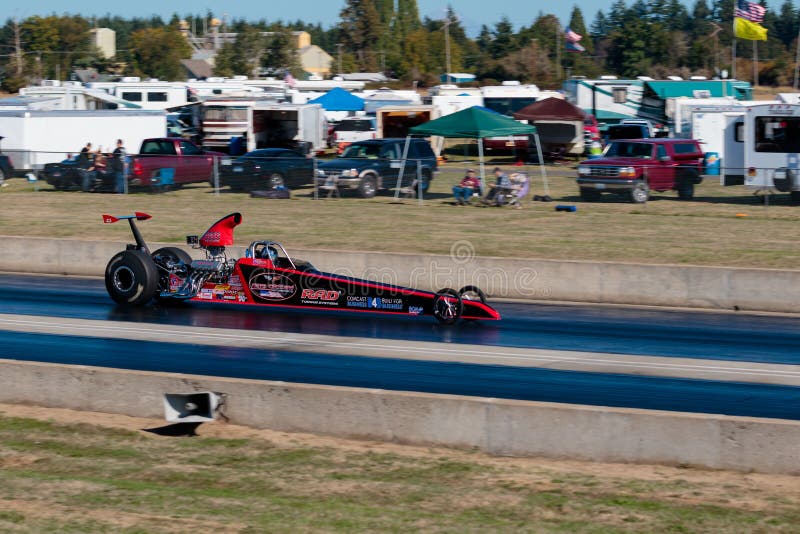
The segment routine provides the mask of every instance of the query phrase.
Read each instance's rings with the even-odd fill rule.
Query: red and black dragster
[[[162,301],[176,300],[227,303],[244,305],[301,308],[319,310],[337,310],[408,315],[431,315],[449,325],[459,320],[499,320],[500,314],[487,304],[483,292],[475,286],[467,286],[458,291],[444,288],[436,293],[321,272],[306,261],[291,258],[280,244],[270,241],[253,241],[247,248],[244,258],[228,259],[225,247],[233,245],[233,231],[242,221],[241,213],[233,213],[216,222],[201,236],[187,236],[187,243],[205,252],[205,259],[193,260],[187,252],[177,247],[166,247],[150,252],[135,222],[150,219],[149,215],[138,212],[130,216],[102,215],[104,224],[128,219],[136,243],[112,257],[105,270],[105,282],[108,293],[116,303],[134,306],[143,305],[155,298]]]

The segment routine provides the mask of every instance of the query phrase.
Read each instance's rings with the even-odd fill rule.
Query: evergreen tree
[[[359,70],[368,71],[376,71],[378,67],[377,53],[384,30],[380,22],[379,15],[374,2],[369,0],[347,0],[346,4],[340,15],[341,21],[339,26],[342,43],[347,50],[356,56]]]

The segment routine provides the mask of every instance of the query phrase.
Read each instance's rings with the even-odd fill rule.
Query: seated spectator
[[[490,192],[480,201],[485,205],[491,205],[502,206],[507,202],[507,198],[512,190],[512,185],[508,176],[497,166],[494,171],[496,182],[490,185]]]
[[[453,187],[453,193],[456,202],[460,205],[465,205],[469,203],[475,191],[480,189],[480,181],[477,177],[474,169],[468,169],[465,176],[458,185]]]

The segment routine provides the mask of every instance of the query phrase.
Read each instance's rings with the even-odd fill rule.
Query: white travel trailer
[[[249,124],[249,110],[258,103],[264,102],[272,104],[277,100],[266,97],[262,99],[252,97],[219,97],[205,100],[201,106],[203,141],[203,147],[212,150],[228,150],[231,138],[241,136],[251,128]]]
[[[25,111],[0,111],[0,136],[3,136],[3,153],[10,156],[15,169],[24,171],[41,169],[45,164],[64,160],[68,154],[77,154],[87,142],[91,142],[94,148],[112,149],[117,139],[122,138],[129,152],[137,152],[143,139],[164,136],[166,131],[166,115],[164,111],[154,110],[70,110],[42,111],[29,110]]]
[[[773,191],[789,192],[793,200],[800,201],[800,104],[773,104],[748,105],[741,115],[730,114],[728,128],[731,142],[726,142],[723,160],[730,158],[730,164],[726,163],[721,178],[722,185],[734,185],[743,184],[752,190],[768,192]],[[742,155],[741,164],[735,164],[737,153]]]
[[[324,150],[327,145],[327,126],[322,107],[318,104],[299,104],[258,102],[247,110],[247,151],[264,147],[297,146],[299,142],[305,143],[309,150],[314,152]]]

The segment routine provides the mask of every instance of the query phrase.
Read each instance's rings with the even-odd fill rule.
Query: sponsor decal
[[[182,279],[173,273],[171,273],[169,279],[169,292],[176,292],[183,284],[183,279]]]
[[[247,298],[245,294],[243,292],[239,292],[237,297],[238,301],[243,303],[246,302],[247,302]]]
[[[403,308],[403,302],[401,298],[390,298],[368,297],[368,308],[373,309],[402,310]]]
[[[318,305],[335,306],[338,304],[338,300],[341,294],[341,291],[331,290],[324,290],[304,289],[301,294],[301,303],[306,304]]]
[[[421,315],[423,312],[423,307],[413,306],[409,306],[409,314],[414,315]]]
[[[255,296],[264,300],[285,300],[291,298],[296,292],[297,288],[293,281],[287,277],[270,271],[258,270],[253,272],[248,281],[248,285]]]
[[[215,290],[228,290],[230,289],[230,285],[224,284],[218,284],[215,286]]]
[[[368,297],[364,296],[348,296],[346,304],[347,307],[362,308],[367,308],[368,304]]]
[[[235,274],[230,276],[228,282],[231,288],[237,289],[241,289],[243,287],[242,284],[240,276],[237,274]]]
[[[206,289],[202,289],[199,294],[199,298],[207,300],[212,300],[214,296],[211,290]]]

